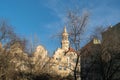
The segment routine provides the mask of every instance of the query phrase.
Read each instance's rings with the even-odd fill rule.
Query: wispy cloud
[[[88,26],[88,30],[91,31],[95,28],[99,26],[109,27],[107,26],[112,25],[114,25],[118,23],[119,21],[120,23],[120,14],[119,16],[120,12],[120,9],[119,11],[120,7],[118,3],[119,2],[120,2],[119,0],[108,0],[110,1],[102,0],[91,0],[91,3],[90,1],[88,6],[89,7],[87,7],[90,12],[90,17]]]
[[[70,9],[74,9],[74,8],[78,7],[79,1],[80,0],[68,0],[70,1],[66,0],[46,0],[46,1],[43,5],[50,9],[52,12],[51,14],[53,14],[57,17],[59,18],[59,23],[64,24],[66,24],[67,20],[66,18],[68,10]]]
[[[108,27],[106,26],[117,24],[119,21],[120,23],[120,14],[119,16],[120,12],[120,5],[119,7],[120,0],[108,0],[110,1],[106,0],[68,0],[70,1],[66,0],[45,0],[45,3],[43,3],[44,6],[48,8],[52,11],[51,14],[53,14],[55,17],[60,18],[55,22],[53,22],[49,24],[45,25],[48,29],[54,28],[54,30],[58,30],[59,32],[59,29],[65,25],[67,21],[66,17],[67,13],[67,10],[72,9],[74,9],[78,7],[79,8],[81,13],[85,10],[85,9],[89,11],[90,14],[89,19],[88,26],[87,24],[88,28],[86,30],[85,36],[88,37],[89,37],[92,32],[95,28],[99,26],[103,26]]]

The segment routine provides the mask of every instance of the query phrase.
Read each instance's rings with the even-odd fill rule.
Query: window
[[[67,63],[69,63],[69,57],[67,57]]]
[[[75,58],[74,57],[73,62],[77,62],[77,58]]]
[[[71,63],[70,64],[69,62],[68,67],[71,67]]]
[[[58,60],[58,58],[55,59]]]
[[[56,58],[56,60],[61,61],[61,58]]]
[[[66,67],[64,67],[64,70],[66,70]]]
[[[62,66],[59,65],[59,70],[62,70]]]

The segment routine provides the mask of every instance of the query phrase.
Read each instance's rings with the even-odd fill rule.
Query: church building
[[[68,37],[69,37],[65,26],[64,29],[62,33],[61,48],[58,48],[55,52],[52,59],[51,58],[52,61],[50,62],[54,63],[50,65],[52,65],[52,69],[59,75],[63,76],[64,77],[69,75],[73,75],[74,74],[74,70],[76,63],[77,59],[77,55],[76,51],[72,48],[70,48],[69,43],[70,45],[69,41]],[[80,70],[80,67],[77,68]]]

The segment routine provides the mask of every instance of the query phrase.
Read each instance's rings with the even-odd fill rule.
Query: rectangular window
[[[68,67],[71,67],[71,63],[69,63]]]
[[[61,61],[61,58],[56,58],[56,60]]]
[[[64,67],[64,70],[66,70],[66,67]]]
[[[77,62],[77,58],[74,58],[73,61],[74,62],[76,63]]]
[[[62,70],[62,66],[59,65],[59,70]]]

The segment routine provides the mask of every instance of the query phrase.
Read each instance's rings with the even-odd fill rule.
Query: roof
[[[120,30],[120,23],[117,24],[113,26],[108,27],[108,29],[101,33],[103,34],[108,32],[111,31],[119,32]]]
[[[65,55],[70,52],[75,52],[76,53],[75,49],[74,49],[71,47],[69,47],[68,51],[65,52]]]
[[[100,49],[99,46],[100,48],[100,44],[94,44],[93,42],[93,38],[91,41],[84,46],[81,50],[81,56],[82,56],[86,57],[91,55],[95,53],[96,50]]]
[[[120,41],[120,23],[117,24],[112,27],[111,27],[104,32],[102,34],[102,40],[103,48],[104,48],[110,51],[116,51],[114,52],[120,51],[120,44],[119,46],[120,42],[119,39]]]
[[[77,52],[71,47],[70,46],[68,52]]]

